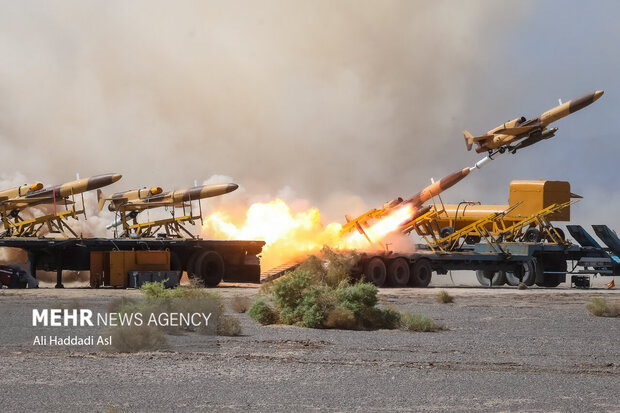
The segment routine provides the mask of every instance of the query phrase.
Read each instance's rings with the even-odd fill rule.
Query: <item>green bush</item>
[[[293,318],[290,322],[301,326],[313,328],[318,328],[322,327],[323,321],[326,317],[328,312],[337,305],[337,298],[333,288],[322,285],[316,285],[309,288],[299,304],[292,312]]]
[[[146,282],[140,287],[140,291],[145,295],[147,299],[151,299],[168,298],[171,290],[166,289],[163,282]]]
[[[259,298],[251,305],[248,314],[252,319],[263,325],[275,324],[279,318],[277,313],[263,298]]]
[[[299,305],[306,291],[313,283],[313,274],[307,271],[299,269],[294,270],[294,271],[287,273],[281,278],[274,282],[272,290],[273,299],[277,307],[284,309],[293,309]]]
[[[296,269],[271,283],[271,295],[276,308],[271,307],[264,298],[260,298],[253,303],[248,312],[249,316],[260,324],[266,325],[278,322],[312,328],[365,329],[388,329],[403,328],[418,331],[432,331],[438,327],[432,320],[425,318],[431,322],[430,327],[415,326],[410,314],[404,319],[397,310],[377,308],[378,298],[378,288],[370,283],[362,283],[350,284],[350,271],[360,258],[354,253],[338,254],[327,247],[322,250],[328,265],[315,256],[311,256]],[[269,292],[266,288],[263,292]]]
[[[436,323],[431,319],[425,316],[417,314],[409,313],[401,313],[400,325],[403,330],[423,332],[429,332],[441,330],[444,328],[441,325]]]
[[[366,308],[373,307],[377,304],[378,300],[377,296],[378,292],[378,288],[372,284],[368,283],[360,283],[352,285],[337,290],[337,296],[343,307],[352,311],[358,316],[362,310]]]

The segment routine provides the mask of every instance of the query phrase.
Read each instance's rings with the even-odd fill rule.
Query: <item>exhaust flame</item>
[[[303,259],[309,254],[316,253],[325,245],[338,249],[364,249],[381,248],[381,245],[370,245],[364,236],[358,232],[340,235],[341,225],[337,223],[322,224],[319,209],[309,209],[294,214],[286,203],[279,198],[267,203],[254,203],[248,208],[243,217],[233,217],[222,211],[215,211],[204,220],[203,231],[205,237],[217,239],[264,240],[266,244],[263,249],[261,260],[263,268],[269,269],[295,259]],[[374,242],[381,240],[388,234],[396,230],[402,222],[412,215],[412,206],[406,206],[396,210],[364,230]]]
[[[367,228],[364,228],[364,231],[373,242],[381,241],[388,235],[398,229],[400,225],[413,215],[413,209],[411,205],[405,205],[405,206],[398,208],[372,225]],[[346,235],[344,240],[346,248],[351,249],[363,249],[368,247],[368,241],[362,233],[358,232],[354,232]]]

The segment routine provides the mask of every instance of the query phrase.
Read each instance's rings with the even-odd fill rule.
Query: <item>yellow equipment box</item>
[[[166,250],[162,251],[92,251],[90,254],[90,279],[91,287],[95,288],[103,285],[126,288],[128,284],[128,273],[131,271],[168,271],[170,268],[170,252]]]
[[[554,204],[560,204],[568,202],[573,198],[578,197],[571,193],[570,187],[570,183],[565,181],[548,181],[542,180],[536,181],[528,180],[526,181],[512,181],[510,185],[509,205],[514,205],[520,202],[521,204],[509,213],[506,218],[518,220],[526,218]],[[548,216],[549,221],[570,221],[570,207],[563,209]]]

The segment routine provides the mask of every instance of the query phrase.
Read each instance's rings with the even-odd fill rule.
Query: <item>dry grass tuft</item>
[[[160,328],[143,325],[141,326],[126,326],[109,328],[108,332],[112,340],[110,346],[105,346],[104,349],[115,351],[121,353],[130,353],[142,351],[151,351],[160,350],[168,347],[168,342],[166,334]]]
[[[592,315],[600,317],[620,317],[620,304],[615,304],[611,305],[602,297],[593,297],[590,303],[586,304],[586,308]]]
[[[425,316],[417,314],[409,313],[401,313],[401,320],[400,318],[401,329],[409,331],[426,332],[432,332],[442,330],[445,328],[442,325],[437,323],[431,319]]]
[[[238,336],[241,332],[241,328],[239,320],[236,317],[227,315],[221,315],[217,321],[217,334],[220,336]]]
[[[436,297],[436,301],[440,303],[446,304],[455,302],[454,301],[454,297],[450,295],[447,291],[443,290],[440,290]]]
[[[233,297],[230,303],[230,306],[232,310],[238,313],[243,313],[247,312],[250,307],[251,303],[251,301],[248,297],[244,297],[238,296],[237,297]]]

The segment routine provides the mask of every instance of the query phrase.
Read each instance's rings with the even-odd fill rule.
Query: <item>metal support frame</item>
[[[45,227],[49,234],[59,234],[64,238],[71,238],[69,237],[79,238],[78,234],[71,228],[67,222],[70,217],[78,221],[78,216],[83,215],[86,220],[86,216],[83,194],[81,200],[82,205],[80,210],[75,208],[75,203],[73,193],[72,196],[71,209],[68,209],[67,203],[65,203],[65,210],[42,216],[31,219],[24,220],[18,215],[11,216],[10,212],[5,207],[0,212],[5,231],[0,236],[1,237],[40,237],[46,235],[41,232]],[[54,209],[56,209],[56,204],[54,201]]]
[[[195,225],[197,221],[203,222],[201,203],[199,203],[199,213],[194,216],[192,202],[190,199],[188,206],[184,202],[182,206],[184,216],[178,217],[174,216],[175,207],[172,205],[172,217],[164,219],[150,221],[142,223],[138,222],[137,215],[128,218],[128,214],[133,211],[127,211],[125,208],[121,207],[118,212],[120,214],[123,231],[118,238],[156,238],[159,231],[163,230],[167,239],[200,239],[200,237],[194,235],[184,226],[187,224]],[[186,208],[189,208],[188,214]]]
[[[538,226],[542,236],[550,243],[560,245],[571,245],[568,241],[562,238],[558,231],[549,220],[549,216],[578,201],[569,201],[561,204],[553,204],[526,218],[511,225],[507,225],[504,219],[506,215],[517,207],[520,203],[510,206],[507,210],[491,214],[467,226],[444,237],[438,235],[440,231],[436,222],[436,218],[446,211],[431,210],[425,214],[404,225],[402,231],[407,234],[414,230],[421,236],[433,251],[439,250],[445,252],[461,248],[467,236],[478,236],[486,242],[494,252],[505,253],[501,243],[515,241],[523,237],[524,231],[533,226]]]

